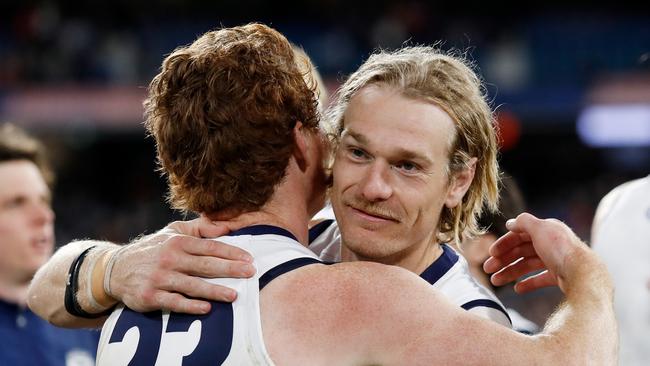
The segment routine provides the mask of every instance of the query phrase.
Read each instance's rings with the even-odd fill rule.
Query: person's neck
[[[298,213],[289,214],[287,211],[280,214],[273,208],[267,204],[258,211],[242,213],[227,220],[236,227],[246,227],[256,225],[270,225],[279,227],[285,229],[295,236],[298,241],[304,246],[308,246],[308,220],[300,217]],[[212,216],[208,215],[209,218],[215,218]]]
[[[234,215],[230,215],[222,213],[210,214],[206,215],[211,219],[226,220],[232,223],[237,227],[243,227],[255,225],[273,225],[287,230],[295,236],[302,245],[308,246],[308,223],[310,218],[307,201],[300,192],[292,187],[291,180],[287,175],[284,182],[277,186],[275,192],[269,201],[257,211],[241,213]]]
[[[13,281],[9,279],[5,278],[0,278],[0,298],[7,302],[17,304],[21,306],[25,306],[27,301],[27,296],[29,284],[29,281]]]
[[[370,261],[390,265],[399,266],[419,275],[423,272],[443,254],[442,248],[434,236],[433,240],[420,244],[410,246],[404,250],[389,256],[381,258],[366,258],[355,253],[348,248],[345,244],[345,240],[342,238],[341,253],[341,259],[343,262],[352,261]]]

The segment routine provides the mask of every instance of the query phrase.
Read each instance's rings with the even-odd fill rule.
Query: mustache
[[[379,203],[369,202],[365,200],[357,198],[353,198],[345,201],[345,204],[353,208],[364,212],[371,215],[379,217],[396,221],[401,221],[401,215],[383,204]]]

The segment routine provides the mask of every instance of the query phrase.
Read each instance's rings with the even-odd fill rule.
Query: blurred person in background
[[[5,123],[0,128],[0,365],[79,366],[93,365],[99,333],[95,331],[81,330],[70,330],[54,327],[30,311],[26,304],[29,284],[35,273],[52,255],[54,244],[54,214],[51,208],[51,187],[53,175],[47,162],[44,149],[41,143],[13,125]]]
[[[619,324],[620,344],[620,364],[624,366],[645,366],[650,364],[650,175],[642,178],[626,182],[610,191],[599,203],[592,227],[592,248],[598,254],[608,267],[615,285],[614,305]]]
[[[507,233],[506,221],[517,216],[526,210],[524,197],[515,179],[505,174],[500,181],[500,195],[498,212],[484,211],[479,218],[479,224],[486,232],[462,243],[459,251],[467,261],[472,275],[484,286],[492,291],[499,297],[499,293],[504,287],[494,287],[490,281],[490,276],[483,268],[483,263],[490,257],[489,248],[497,239]],[[507,307],[507,311],[512,321],[513,329],[526,334],[533,334],[539,332],[539,326],[524,317],[514,309],[504,302]]]

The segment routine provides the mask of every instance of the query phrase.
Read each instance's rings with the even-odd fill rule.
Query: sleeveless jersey
[[[507,311],[498,298],[489,290],[477,282],[471,274],[466,260],[447,245],[442,244],[443,254],[419,275],[431,284],[433,288],[440,290],[451,302],[475,314],[492,320],[508,327],[512,327],[511,321]],[[330,205],[317,214],[313,219],[325,219],[310,229],[309,242],[309,248],[318,255],[320,259],[326,262],[339,262],[341,258],[341,234],[334,217],[333,211]]]
[[[614,189],[611,193],[609,209],[601,219],[594,231],[592,239],[592,248],[602,258],[611,274],[616,290],[614,294],[614,304],[619,326],[620,342],[619,361],[621,365],[638,366],[650,364],[650,176],[635,180]]]
[[[250,279],[205,279],[206,281],[235,289],[239,295],[233,303],[213,302],[211,310],[207,315],[191,315],[157,311],[146,313],[139,313],[122,306],[114,311],[104,324],[97,353],[97,365],[104,366],[146,366],[241,365],[273,365],[264,344],[260,316],[259,298],[261,289],[273,279],[287,272],[302,266],[320,262],[314,254],[299,243],[291,233],[275,226],[257,225],[239,230],[216,240],[244,249],[253,255],[256,274]]]

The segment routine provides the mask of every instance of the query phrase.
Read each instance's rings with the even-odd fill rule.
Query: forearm
[[[532,336],[505,334],[498,335],[493,330],[492,334],[497,340],[483,351],[489,354],[491,350],[500,350],[494,359],[484,358],[477,364],[488,365],[521,365],[525,364],[538,365],[601,365],[606,366],[618,364],[618,339],[616,321],[614,314],[612,298],[608,295],[612,292],[608,290],[599,290],[589,294],[583,292],[570,294],[564,303],[560,305],[547,322],[543,330],[539,334]],[[512,343],[507,340],[511,337]]]
[[[566,296],[565,303],[551,316],[542,332],[537,336],[520,338],[515,345],[507,345],[514,351],[507,353],[522,358],[499,364],[522,364],[526,363],[557,365],[571,364],[580,365],[617,365],[618,338],[616,321],[613,308],[613,284],[604,264],[565,224],[553,219],[542,220],[525,213],[505,223],[510,232],[498,239],[490,248],[491,257],[483,264],[486,271],[494,274],[490,280],[497,285],[516,280],[532,272],[532,276],[518,282],[519,290],[528,291],[552,284],[557,284]]]
[[[579,365],[609,366],[618,364],[618,345],[616,323],[611,300],[603,292],[600,300],[581,298],[570,298],[558,308],[548,321],[543,331],[533,336],[524,335],[486,322],[482,319],[474,321],[471,325],[465,325],[459,321],[455,321],[455,328],[448,331],[463,334],[461,344],[469,339],[477,340],[469,343],[467,347],[456,347],[444,364],[481,365]]]
[[[76,241],[68,244],[59,249],[53,256],[36,274],[30,286],[28,297],[28,305],[35,313],[57,326],[74,328],[79,327],[98,327],[102,325],[104,318],[88,319],[74,316],[65,309],[65,293],[69,270],[72,263],[84,250],[92,246],[96,246],[87,255],[80,268],[78,280],[78,290],[75,297],[83,310],[93,313],[99,313],[102,309],[97,309],[90,297],[90,277],[93,264],[97,264],[101,256],[106,255],[108,251],[118,250],[119,246],[108,242],[92,241]]]
[[[565,283],[566,301],[558,309],[548,321],[540,338],[546,349],[552,348],[555,352],[549,352],[553,357],[551,364],[568,364],[611,365],[617,364],[618,339],[617,326],[613,306],[613,287],[609,276],[603,264],[592,255],[583,252],[573,256],[571,260],[583,262],[579,266],[583,274],[573,274],[571,283]]]

